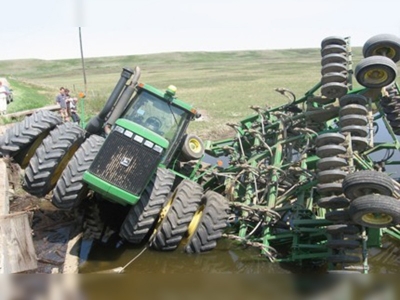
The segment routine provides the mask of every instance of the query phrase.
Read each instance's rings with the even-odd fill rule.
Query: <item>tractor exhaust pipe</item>
[[[134,72],[131,82],[125,89],[122,93],[111,114],[107,121],[107,123],[104,129],[107,134],[109,133],[116,120],[118,119],[136,90],[136,87],[138,83],[141,73],[141,69],[137,66],[136,65]]]
[[[113,91],[109,97],[106,103],[101,112],[90,120],[86,127],[86,131],[92,134],[98,133],[104,125],[105,119],[108,114],[111,110],[118,99],[126,83],[130,78],[133,75],[134,71],[128,68],[123,68],[120,79],[119,80]]]

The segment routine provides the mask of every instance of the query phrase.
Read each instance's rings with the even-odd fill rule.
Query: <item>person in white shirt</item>
[[[6,88],[2,83],[0,80],[0,115],[4,115],[7,114],[7,100],[8,92]]]

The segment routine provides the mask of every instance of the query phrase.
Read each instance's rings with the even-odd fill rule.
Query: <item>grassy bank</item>
[[[196,122],[191,126],[190,130],[202,136],[218,135],[227,128],[224,124],[237,121],[253,113],[247,108],[251,105],[274,106],[282,103],[287,100],[273,90],[278,87],[290,88],[299,97],[320,81],[320,49],[292,49],[288,50],[219,52],[212,53],[206,52],[175,53],[97,58],[89,58],[85,60],[88,85],[88,92],[85,101],[85,112],[90,116],[99,111],[107,99],[119,78],[122,68],[140,66],[142,70],[141,82],[145,82],[163,90],[172,83],[178,88],[178,98],[195,105],[205,117],[203,122]],[[15,93],[15,102],[10,107],[10,112],[45,105],[53,102],[60,86],[65,86],[76,93],[84,89],[82,76],[81,63],[79,59],[49,61],[39,60],[26,60],[0,61],[0,69],[4,75],[9,77]],[[361,49],[355,48],[353,52],[354,67],[361,59]]]

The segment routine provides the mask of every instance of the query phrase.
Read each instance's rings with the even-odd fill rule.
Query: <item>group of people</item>
[[[59,91],[60,91],[56,98],[56,102],[60,107],[60,113],[62,118],[64,122],[67,122],[71,120],[76,123],[80,123],[80,118],[77,112],[77,106],[78,98],[70,96],[70,92],[67,88],[61,87]]]
[[[7,114],[7,103],[8,89],[4,86],[2,82],[0,80],[0,115],[4,115]]]

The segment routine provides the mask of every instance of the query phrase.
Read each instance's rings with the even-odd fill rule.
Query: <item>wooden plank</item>
[[[32,238],[31,230],[29,222],[29,214],[25,212],[21,212],[12,214],[0,216],[0,274],[4,274],[19,273],[24,271],[36,269],[37,267],[37,258]]]
[[[7,114],[2,116],[0,116],[0,118],[7,118],[14,119],[19,117],[32,115],[35,111],[42,110],[58,111],[60,110],[60,106],[58,105],[48,105],[50,106],[45,106],[40,108],[22,111],[14,113]]]
[[[0,159],[0,216],[5,215],[9,213],[9,198],[8,191],[9,185],[8,180],[8,176],[6,164],[3,159]]]

